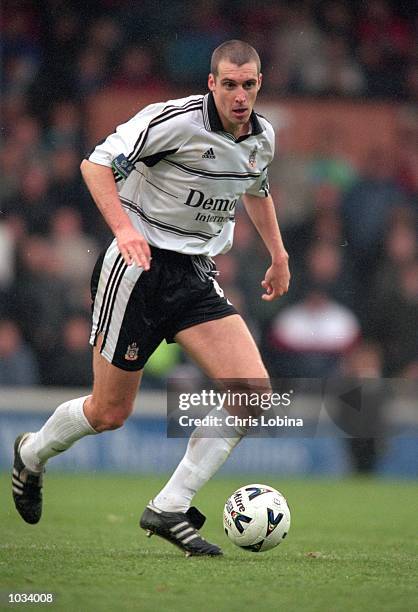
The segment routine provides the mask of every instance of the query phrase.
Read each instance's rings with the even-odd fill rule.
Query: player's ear
[[[261,87],[263,77],[262,73],[260,73],[258,79],[258,86],[257,91],[259,91]]]
[[[215,78],[213,74],[211,72],[208,77],[208,87],[210,91],[214,91],[215,87]]]

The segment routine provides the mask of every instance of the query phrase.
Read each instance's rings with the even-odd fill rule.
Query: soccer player
[[[98,145],[81,166],[82,175],[95,202],[116,238],[97,262],[92,277],[93,316],[92,333],[94,380],[92,394],[61,404],[38,432],[21,434],[16,440],[13,476],[13,496],[17,510],[27,523],[38,523],[42,508],[42,476],[47,460],[64,451],[82,437],[121,427],[131,412],[146,361],[163,339],[178,342],[211,379],[241,379],[268,382],[268,375],[249,330],[215,280],[212,256],[228,251],[232,245],[235,208],[240,197],[272,258],[262,283],[264,300],[273,300],[288,291],[289,278],[288,257],[282,241],[268,184],[267,170],[274,153],[274,131],[269,122],[253,110],[262,79],[259,56],[254,48],[239,40],[226,41],[213,52],[207,93],[147,106]],[[139,526],[176,544],[189,555],[222,555],[219,547],[204,540],[198,531],[206,518],[190,504],[195,493],[215,474],[245,432],[237,428],[234,437],[221,429],[214,438],[202,437],[198,427],[190,438],[186,453],[170,480],[146,507]]]

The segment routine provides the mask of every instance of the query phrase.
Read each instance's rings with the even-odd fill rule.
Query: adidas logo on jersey
[[[216,159],[216,157],[214,153],[213,149],[211,146],[202,156],[202,158],[207,159]]]

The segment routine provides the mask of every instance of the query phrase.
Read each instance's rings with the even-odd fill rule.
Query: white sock
[[[48,459],[58,454],[67,449],[76,441],[84,436],[98,433],[90,424],[85,416],[83,408],[84,402],[88,396],[74,399],[64,403],[59,406],[38,432],[29,434],[22,444],[20,450],[20,454],[23,462],[27,468],[31,471],[37,472],[42,471],[44,465]]]
[[[189,440],[186,453],[168,482],[153,500],[153,504],[162,511],[175,512],[186,512],[190,506],[193,497],[196,493],[218,470],[226,460],[233,449],[241,439],[241,435],[231,427],[218,427],[216,432],[217,436],[209,438],[203,436],[205,427],[197,427],[193,432]],[[228,412],[213,410],[210,414],[226,416]],[[214,435],[215,428],[211,428],[211,435]],[[235,433],[237,437],[228,437]]]

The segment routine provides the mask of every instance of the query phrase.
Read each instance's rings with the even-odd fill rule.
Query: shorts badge
[[[258,146],[256,145],[249,155],[249,158],[248,162],[250,167],[254,168],[256,165],[256,157],[258,149]]]
[[[137,345],[138,344],[134,342],[130,344],[129,344],[127,348],[127,350],[125,354],[125,360],[132,361],[138,360],[138,356],[139,348]]]

